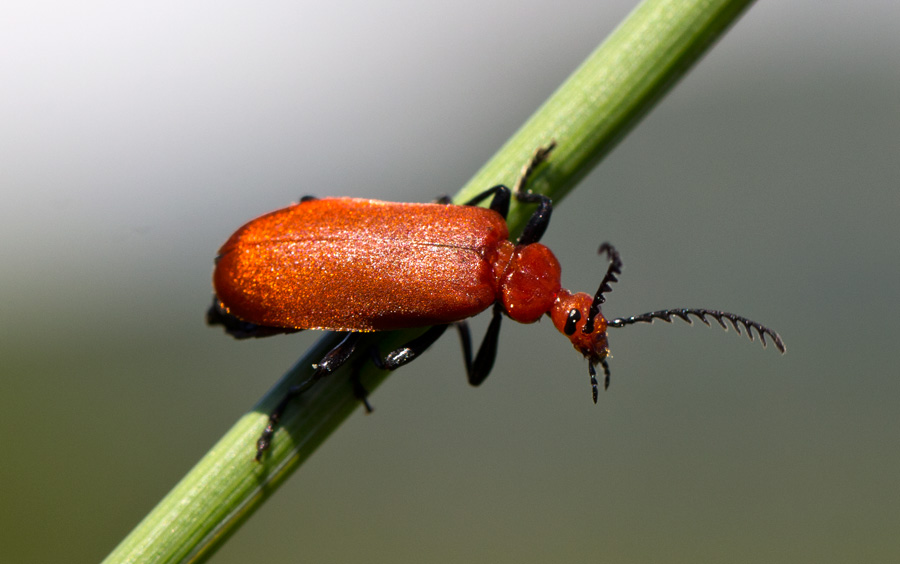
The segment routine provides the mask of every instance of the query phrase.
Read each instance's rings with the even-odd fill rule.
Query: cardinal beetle
[[[607,328],[678,317],[691,324],[690,314],[709,326],[709,316],[727,330],[726,319],[739,335],[743,325],[752,341],[756,330],[764,347],[768,335],[783,354],[785,347],[777,332],[739,315],[710,309],[669,309],[607,320],[599,310],[623,266],[619,254],[608,242],[601,245],[598,253],[607,255],[610,265],[595,294],[572,293],[560,286],[560,265],[552,252],[539,242],[549,223],[552,207],[550,198],[524,190],[530,175],[547,157],[555,144],[538,149],[523,169],[512,192],[502,184],[484,191],[463,205],[400,203],[348,198],[304,198],[297,204],[262,216],[241,227],[219,250],[213,277],[215,295],[207,319],[238,339],[313,329],[347,332],[346,337],[321,360],[311,378],[291,389],[270,416],[269,423],[258,442],[257,461],[269,445],[276,426],[289,401],[344,364],[355,351],[362,333],[430,326],[422,335],[384,357],[372,350],[372,359],[379,368],[393,370],[415,359],[442,335],[450,324],[456,324],[461,340],[468,381],[475,387],[483,382],[491,370],[496,354],[501,321],[504,315],[522,323],[535,323],[545,314],[587,360],[594,402],[598,396],[596,365],[603,367],[605,389],[609,384]],[[521,203],[538,205],[517,242],[509,242],[506,221],[512,195]],[[474,361],[466,319],[490,307],[493,316]],[[491,197],[489,209],[476,206]]]

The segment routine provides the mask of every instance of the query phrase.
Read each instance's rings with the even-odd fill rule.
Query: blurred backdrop
[[[565,287],[593,292],[606,266],[595,251],[604,239],[618,246],[626,267],[604,310],[613,317],[678,306],[723,308],[777,328],[789,346],[787,356],[716,329],[657,323],[612,332],[612,386],[593,406],[584,362],[547,322],[528,327],[506,322],[495,372],[479,390],[466,385],[456,337],[448,335],[421,360],[396,373],[373,395],[374,415],[355,414],[228,543],[212,561],[523,562],[895,562],[900,560],[900,381],[896,364],[900,258],[900,4],[801,1],[759,3],[557,210],[545,241],[560,256]],[[0,562],[97,562],[107,554],[226,430],[318,336],[312,333],[239,343],[204,325],[214,253],[235,228],[251,218],[311,194],[426,201],[460,187],[637,2],[458,2],[444,6],[411,2],[155,2],[12,2],[0,9],[0,462]]]

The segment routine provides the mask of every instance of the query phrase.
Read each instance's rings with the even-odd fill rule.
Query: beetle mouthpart
[[[589,374],[591,382],[593,402],[598,404],[599,386],[596,376],[596,363],[589,360]],[[604,357],[596,362],[602,366],[604,374],[604,391],[609,388],[610,380],[610,371],[608,363]]]

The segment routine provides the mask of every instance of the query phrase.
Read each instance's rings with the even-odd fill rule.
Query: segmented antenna
[[[710,326],[706,316],[712,316],[723,329],[727,330],[728,326],[722,319],[727,319],[739,336],[743,333],[739,325],[743,325],[750,340],[754,340],[754,335],[752,329],[756,330],[763,347],[767,346],[766,336],[768,335],[773,341],[775,346],[781,353],[785,353],[786,348],[780,336],[774,331],[756,322],[732,313],[714,310],[702,309],[668,309],[641,314],[626,318],[618,318],[607,321],[607,327],[621,327],[642,322],[650,323],[656,318],[670,323],[674,315],[691,325],[693,321],[688,315],[693,315],[701,320],[705,325]]]
[[[622,262],[619,254],[613,246],[609,242],[605,242],[599,247],[598,254],[606,253],[610,261],[610,264],[606,274],[602,280],[593,300],[592,304],[589,310],[588,318],[582,330],[586,334],[592,333],[594,329],[594,322],[596,317],[600,311],[600,307],[605,301],[604,293],[612,291],[610,284],[618,281],[617,274],[621,274]]]

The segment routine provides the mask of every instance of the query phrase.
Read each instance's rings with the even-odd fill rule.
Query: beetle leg
[[[410,362],[416,358],[435,342],[444,332],[449,326],[445,324],[431,327],[423,334],[393,351],[389,353],[383,358],[380,357],[377,350],[373,350],[372,359],[377,368],[384,370],[394,370]]]
[[[323,358],[316,366],[314,373],[308,378],[299,384],[291,386],[269,415],[268,424],[257,442],[257,449],[256,460],[260,461],[264,451],[268,449],[276,427],[289,403],[312,387],[319,380],[328,376],[348,361],[358,345],[361,335],[360,333],[349,332],[343,340],[330,351]]]
[[[371,414],[374,410],[368,399],[369,392],[362,383],[360,376],[361,364],[367,360],[365,356],[361,356],[354,365],[352,379],[353,391],[354,395],[363,405],[367,414]]]
[[[534,240],[529,242],[536,242],[546,228],[551,210],[550,199],[545,196],[524,191],[524,189],[531,175],[538,165],[546,161],[550,153],[556,146],[555,140],[546,146],[537,148],[530,159],[522,168],[518,179],[512,191],[504,185],[497,185],[480,193],[461,205],[477,205],[488,197],[494,195],[489,207],[501,215],[505,219],[508,215],[511,194],[515,195],[517,201],[524,203],[540,203],[541,207],[529,223],[535,222],[535,216],[544,217],[540,221],[542,225]],[[532,226],[532,230],[537,228]]]
[[[547,196],[530,192],[525,190],[527,183],[537,166],[546,161],[550,153],[556,145],[554,140],[549,145],[536,149],[531,158],[523,167],[512,193],[518,202],[525,203],[538,204],[538,208],[532,215],[518,240],[516,245],[528,245],[539,241],[548,227],[552,210],[552,201]]]
[[[487,198],[493,196],[489,208],[498,213],[505,219],[507,218],[510,204],[511,191],[504,185],[497,185],[478,194],[468,201],[461,205],[473,206],[478,204]]]
[[[213,296],[213,302],[207,312],[206,317],[207,324],[211,326],[218,325],[222,325],[226,333],[237,339],[257,338],[300,331],[300,329],[289,329],[264,326],[244,321],[228,313],[224,310],[216,296]]]
[[[467,373],[469,383],[473,386],[478,386],[484,381],[491,371],[496,357],[501,323],[503,315],[503,307],[498,303],[494,304],[492,319],[473,363],[471,352],[471,338],[467,323],[463,321],[456,324],[460,336]]]
[[[522,194],[521,198],[517,193],[517,200],[524,201],[530,203],[539,203],[539,207],[530,218],[517,242],[517,246],[523,246],[538,242],[542,237],[548,227],[552,211],[552,202],[548,197],[538,194]]]
[[[547,160],[551,152],[556,146],[555,140],[544,147],[539,147],[535,150],[530,159],[521,169],[520,174],[513,191],[516,195],[517,199],[526,194],[524,189],[531,175],[537,167],[539,165]]]

